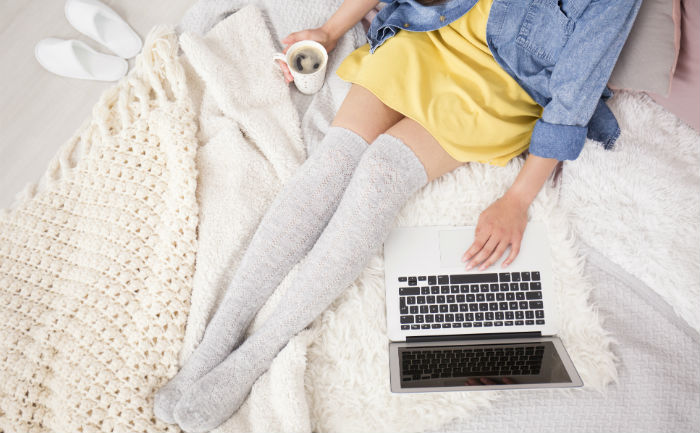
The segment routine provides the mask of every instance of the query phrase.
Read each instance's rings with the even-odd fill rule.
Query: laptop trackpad
[[[474,239],[474,229],[459,229],[455,230],[439,230],[440,257],[440,263],[441,267],[465,267],[461,261],[461,257],[471,245]]]

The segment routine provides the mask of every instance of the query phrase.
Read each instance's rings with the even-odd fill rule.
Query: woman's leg
[[[339,124],[332,126],[320,144],[276,196],[257,228],[221,303],[206,329],[202,341],[175,377],[155,394],[154,412],[158,418],[169,423],[174,423],[172,412],[183,391],[226,358],[237,345],[257,312],[294,265],[309,251],[334,212],[360,158],[371,140],[398,121],[403,116],[387,107],[367,90],[359,86],[352,86],[338,113]]]
[[[174,416],[180,427],[189,432],[204,432],[216,427],[230,417],[244,401],[256,379],[268,368],[273,359],[294,335],[306,327],[331,304],[346,287],[354,281],[384,241],[394,223],[395,217],[410,197],[429,181],[464,164],[450,157],[429,133],[412,119],[404,118],[378,137],[363,154],[337,209],[299,269],[289,289],[267,321],[224,361],[192,386],[181,398],[175,409]]]

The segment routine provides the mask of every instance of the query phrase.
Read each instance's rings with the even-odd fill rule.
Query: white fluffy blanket
[[[191,84],[200,91],[202,143],[198,157],[199,178],[198,197],[200,205],[199,248],[192,303],[182,361],[190,355],[214,310],[240,257],[267,205],[289,174],[288,168],[300,163],[299,119],[285,113],[293,103],[276,65],[267,61],[275,48],[265,24],[265,17],[257,7],[248,6],[220,22],[204,39],[188,32],[181,36],[182,47],[192,67]],[[357,279],[332,306],[307,329],[292,339],[257,383],[243,407],[216,431],[419,431],[436,426],[453,417],[466,416],[497,401],[501,392],[418,394],[400,395],[389,393],[388,361],[383,284],[383,256],[380,250]],[[558,205],[558,187],[548,182],[529,210],[531,219],[544,221],[548,227],[554,260],[556,305],[563,313],[559,332],[588,389],[601,389],[617,375],[609,347],[611,339],[602,328],[595,310],[587,302],[590,285],[582,275],[583,264],[565,212]],[[517,158],[504,168],[475,164],[466,165],[426,185],[405,206],[396,221],[397,226],[457,224],[476,224],[479,213],[510,187],[525,160]],[[259,313],[251,331],[264,320],[296,271],[295,267]],[[341,99],[313,101],[324,110],[318,117],[329,123]],[[268,130],[255,130],[255,116],[265,116]],[[271,152],[284,152],[285,157],[273,158]]]

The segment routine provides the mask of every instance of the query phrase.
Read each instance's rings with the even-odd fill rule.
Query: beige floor
[[[70,79],[55,75],[42,68],[34,58],[34,45],[43,38],[52,37],[81,40],[100,52],[111,54],[108,50],[71,27],[63,14],[64,0],[0,0],[0,84],[0,175],[0,208],[8,207],[16,194],[29,182],[37,181],[46,168],[49,161],[61,144],[67,140],[89,115],[92,107],[99,97],[112,83]],[[153,26],[159,24],[177,24],[185,11],[196,0],[103,0],[125,19],[143,39]]]

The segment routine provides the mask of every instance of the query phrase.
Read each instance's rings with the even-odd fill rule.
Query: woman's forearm
[[[350,29],[360,21],[371,10],[380,2],[376,0],[345,0],[334,14],[328,20],[322,27],[333,39],[337,40]]]
[[[504,196],[516,201],[523,205],[527,209],[534,199],[546,181],[550,176],[558,161],[557,159],[540,157],[529,153],[525,163],[513,184],[508,190]]]

